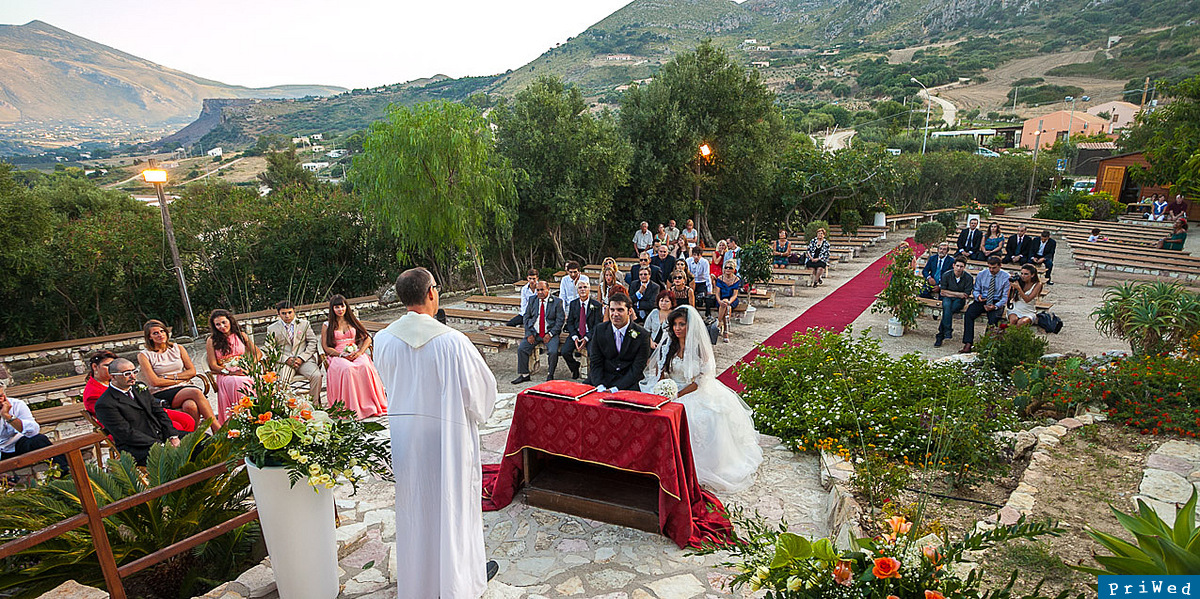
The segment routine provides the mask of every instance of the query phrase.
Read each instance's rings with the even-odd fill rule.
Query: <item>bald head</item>
[[[122,390],[128,390],[134,383],[136,379],[137,371],[134,365],[130,360],[123,358],[117,358],[110,363],[107,368],[111,378],[110,384],[115,387]]]
[[[424,305],[430,301],[434,301],[436,312],[436,300],[430,297],[431,292],[435,282],[433,275],[426,269],[422,267],[417,267],[402,272],[397,279],[395,287],[397,299],[407,307],[411,308]]]

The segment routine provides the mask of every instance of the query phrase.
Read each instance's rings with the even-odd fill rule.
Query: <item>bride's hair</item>
[[[663,368],[666,373],[670,373],[673,359],[677,356],[680,348],[680,344],[679,339],[675,333],[674,325],[677,319],[682,319],[686,322],[688,318],[688,313],[685,306],[681,306],[671,311],[667,319],[670,338],[670,344]]]

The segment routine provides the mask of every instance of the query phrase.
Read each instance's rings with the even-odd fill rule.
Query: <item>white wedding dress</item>
[[[696,473],[701,485],[718,492],[737,492],[748,488],[763,458],[751,417],[751,410],[739,396],[716,378],[714,353],[702,317],[692,306],[684,306],[688,315],[688,328],[683,355],[672,358],[668,375],[681,390],[693,382],[697,384],[697,389],[676,399],[685,407]],[[670,342],[660,345],[648,362],[640,387],[643,392],[650,393],[666,368]]]

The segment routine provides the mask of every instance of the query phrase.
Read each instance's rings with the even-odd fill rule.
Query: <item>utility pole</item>
[[[1142,91],[1142,95],[1141,102],[1139,108],[1144,109],[1147,99],[1147,95],[1149,88],[1150,82],[1150,78],[1148,75],[1145,79],[1144,85]]]

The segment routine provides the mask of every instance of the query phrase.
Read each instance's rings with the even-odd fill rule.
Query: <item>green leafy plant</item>
[[[914,234],[914,241],[918,244],[928,249],[932,248],[936,248],[939,243],[946,240],[947,233],[947,229],[942,223],[934,221],[925,223],[918,225]]]
[[[745,283],[752,285],[769,281],[772,277],[772,262],[771,247],[766,241],[758,240],[741,247],[739,263],[739,275]]]
[[[830,228],[829,223],[824,220],[814,220],[804,225],[804,239],[806,243],[816,238],[817,234],[816,233],[818,229],[824,229],[828,235]]]
[[[1097,575],[1183,575],[1200,573],[1200,529],[1196,528],[1195,513],[1198,492],[1194,488],[1189,499],[1182,507],[1177,507],[1174,526],[1170,526],[1141,498],[1137,499],[1138,511],[1136,516],[1122,512],[1111,506],[1111,510],[1124,529],[1133,535],[1136,545],[1112,535],[1092,529],[1087,529],[1086,533],[1113,555],[1092,555],[1102,568],[1070,566],[1077,570]]]
[[[1106,290],[1101,305],[1092,312],[1096,327],[1104,335],[1121,338],[1127,341],[1135,355],[1166,353],[1182,346],[1185,340],[1200,332],[1200,296],[1174,283],[1155,282],[1142,284],[1126,283]]]
[[[1067,188],[1058,188],[1043,195],[1043,200],[1035,217],[1041,219],[1063,220],[1077,222],[1083,217],[1080,213],[1079,206],[1087,207],[1087,194]]]
[[[1111,194],[1107,192],[1098,192],[1087,196],[1087,205],[1091,211],[1091,218],[1098,220],[1114,220],[1119,216],[1124,213],[1125,208],[1123,204],[1113,198]]]
[[[863,221],[861,215],[857,209],[846,209],[841,212],[840,217],[840,223],[841,229],[844,234],[852,236],[857,235],[858,230]]]
[[[851,489],[856,493],[864,497],[869,505],[879,505],[896,498],[899,492],[908,484],[911,477],[908,466],[888,459],[878,454],[871,453],[854,465],[854,471],[850,480]]]
[[[945,231],[954,231],[957,227],[958,216],[956,212],[949,211],[947,212],[942,212],[935,214],[934,221],[943,225]]]
[[[980,364],[1006,377],[1019,365],[1036,363],[1046,351],[1049,342],[1037,335],[1033,326],[1008,326],[1003,324],[988,329],[978,343],[977,353]]]
[[[902,244],[887,254],[890,260],[880,275],[890,280],[879,296],[878,301],[871,307],[872,313],[887,312],[908,328],[915,328],[920,311],[920,305],[916,298],[923,282],[913,269],[914,256],[912,248],[906,244]]]
[[[1072,390],[1080,388],[1077,381],[1069,379],[1080,376],[1085,362],[1079,358],[1070,358],[1053,364],[1046,364],[1039,362],[1021,364],[1014,367],[1010,374],[1015,391],[1013,398],[1014,406],[1023,414],[1031,416],[1043,409],[1048,409],[1058,416],[1063,416],[1071,414],[1082,398]],[[1060,370],[1067,376],[1059,376]]]
[[[236,469],[104,519],[104,525],[118,565],[129,563],[215,526],[249,509],[249,480],[243,469]],[[127,587],[140,590],[139,595],[164,599],[202,594],[205,590],[237,575],[245,566],[253,545],[259,540],[258,523],[249,523],[127,579]],[[156,445],[150,450],[144,475],[129,454],[108,461],[103,469],[89,463],[87,470],[98,505],[102,507],[147,489],[158,486],[231,459],[231,443],[216,437],[201,445],[205,435],[197,431],[185,436],[178,447]],[[85,585],[103,586],[104,580],[88,529],[80,528],[26,550],[3,562],[0,572],[0,590],[22,597],[35,597],[71,578]],[[8,541],[78,515],[81,509],[79,495],[71,478],[49,481],[37,487],[0,492],[0,540]]]

